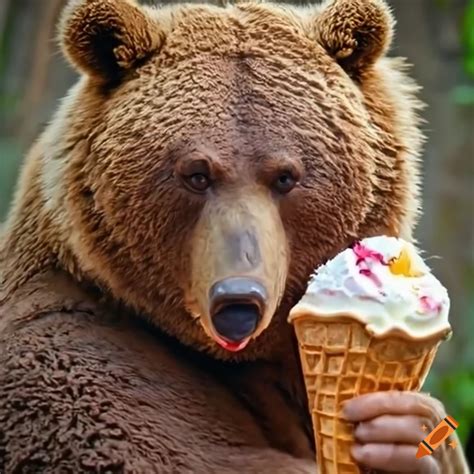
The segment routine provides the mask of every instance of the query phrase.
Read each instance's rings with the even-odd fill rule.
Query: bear
[[[316,469],[312,429],[293,331],[286,316],[304,293],[310,275],[316,267],[358,239],[381,233],[411,240],[419,209],[419,157],[423,140],[418,114],[417,85],[406,75],[404,61],[387,57],[395,23],[384,0],[334,0],[307,7],[251,2],[218,6],[205,4],[144,7],[131,0],[69,0],[58,28],[64,54],[81,75],[26,158],[0,244],[0,472],[253,473],[313,473]],[[386,437],[387,415],[417,423],[422,415],[429,426],[443,414],[443,406],[426,395],[390,393],[367,402],[357,398],[346,416],[361,424],[377,415],[384,432],[372,425],[378,445],[368,435],[354,455],[359,464],[383,470],[458,473],[467,468],[460,450],[441,449],[439,457],[411,460],[412,446],[393,447],[395,440]]]

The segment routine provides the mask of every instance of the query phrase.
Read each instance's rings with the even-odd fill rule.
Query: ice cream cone
[[[290,312],[289,319],[295,328],[315,436],[319,474],[354,474],[362,472],[350,455],[353,442],[353,426],[342,418],[342,404],[349,399],[371,392],[393,390],[419,390],[428,373],[440,342],[450,334],[451,328],[448,319],[450,301],[447,291],[431,272],[412,244],[393,237],[379,236],[365,239],[355,243],[318,268],[308,284],[307,290],[300,301]]]
[[[353,444],[353,426],[342,418],[341,411],[343,402],[356,396],[371,392],[390,390],[419,390],[429,370],[438,347],[445,334],[440,333],[427,339],[414,339],[401,332],[375,336],[367,331],[365,325],[349,314],[341,314],[328,319],[326,315],[318,316],[310,306],[300,304],[292,310],[291,320],[295,328],[313,425],[316,445],[319,474],[354,474],[363,472],[352,459],[350,451]]]

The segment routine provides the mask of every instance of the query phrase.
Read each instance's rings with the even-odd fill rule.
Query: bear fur
[[[250,2],[224,6],[178,5],[160,8],[140,6],[129,0],[70,0],[59,25],[63,52],[82,75],[27,156],[0,243],[0,472],[185,472],[313,473],[315,468],[311,426],[292,328],[287,322],[288,310],[299,300],[313,269],[358,238],[385,233],[410,239],[418,210],[418,158],[422,141],[417,114],[416,86],[406,75],[403,60],[385,57],[392,39],[393,19],[384,0],[333,0],[311,8]],[[228,352],[213,341],[205,304],[210,283],[227,272],[256,275],[268,285],[269,303],[256,336],[239,352]],[[247,244],[239,244],[239,256],[225,259],[229,239],[241,228],[249,229],[259,245],[259,255],[249,255]],[[201,193],[190,191],[186,172],[204,166],[213,187]],[[283,172],[295,179],[291,190],[283,192],[274,186]]]

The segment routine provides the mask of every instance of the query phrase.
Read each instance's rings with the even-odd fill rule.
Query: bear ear
[[[60,23],[60,39],[64,53],[73,65],[80,71],[94,77],[106,81],[116,79],[139,62],[146,58],[159,48],[164,40],[164,35],[157,24],[151,19],[136,5],[130,0],[71,0],[64,9]]]
[[[352,76],[362,73],[377,61],[381,56],[385,54],[390,46],[393,34],[394,20],[388,6],[384,0],[334,0],[327,2],[316,19],[315,30],[317,40],[326,50],[330,55],[336,59],[343,69]]]

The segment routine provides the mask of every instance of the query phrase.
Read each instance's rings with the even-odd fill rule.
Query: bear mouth
[[[213,328],[214,338],[219,345],[225,349],[232,352],[240,351],[246,347],[252,336],[256,331],[262,318],[262,309],[261,302],[253,298],[242,300],[228,301],[215,304],[211,310],[211,320]]]

